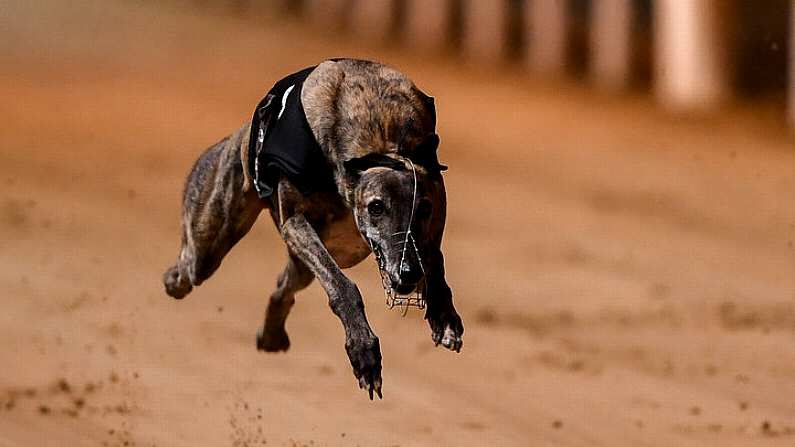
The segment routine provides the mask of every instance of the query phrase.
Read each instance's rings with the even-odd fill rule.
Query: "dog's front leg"
[[[381,355],[379,341],[371,329],[367,320],[361,295],[355,283],[346,277],[322,243],[315,230],[302,214],[296,214],[286,219],[282,225],[282,235],[292,253],[310,269],[327,293],[331,309],[340,319],[344,327],[346,338],[345,345],[355,376],[359,380],[360,388],[366,388],[372,400],[374,391],[380,398],[382,385],[381,370]]]
[[[426,302],[427,306],[425,318],[430,326],[434,343],[438,346],[440,344],[446,348],[459,353],[463,344],[462,336],[464,331],[461,319],[454,306],[452,298],[452,292],[445,279],[443,255],[439,252],[434,257],[434,261],[430,267],[426,278],[427,284],[427,293]]]

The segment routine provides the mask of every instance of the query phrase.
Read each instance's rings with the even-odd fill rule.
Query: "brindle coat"
[[[182,246],[177,262],[163,275],[167,293],[179,300],[213,274],[228,251],[248,232],[262,210],[267,208],[288,248],[288,261],[270,298],[263,327],[257,334],[257,348],[269,352],[288,350],[290,343],[284,325],[297,293],[317,278],[328,296],[331,309],[341,319],[346,335],[345,347],[360,387],[381,395],[381,354],[378,339],[368,324],[359,288],[341,271],[362,261],[371,253],[371,245],[380,250],[391,284],[398,286],[404,279],[404,263],[408,270],[422,268],[424,285],[427,305],[425,318],[429,321],[433,341],[455,351],[461,350],[463,327],[444,276],[444,260],[440,249],[446,210],[444,184],[439,170],[422,163],[411,164],[408,160],[435,159],[434,113],[423,95],[406,76],[390,67],[367,61],[342,60],[322,62],[305,81],[300,96],[309,125],[329,162],[338,191],[303,194],[283,176],[270,200],[260,200],[246,171],[251,123],[208,149],[197,161],[186,181],[182,217]],[[420,255],[406,261],[390,238],[393,233],[407,229],[412,206],[419,210],[412,227]],[[415,183],[411,167],[416,168],[417,186],[416,202],[412,202]]]

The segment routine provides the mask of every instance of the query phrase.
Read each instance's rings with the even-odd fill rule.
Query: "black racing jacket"
[[[304,194],[320,191],[336,191],[331,167],[309,126],[301,100],[303,83],[316,66],[313,66],[290,75],[277,82],[260,102],[255,110],[252,122],[249,144],[248,170],[260,198],[267,199],[275,192],[280,176],[285,175]]]

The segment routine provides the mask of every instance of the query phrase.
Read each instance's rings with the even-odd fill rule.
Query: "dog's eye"
[[[430,218],[432,213],[432,203],[428,200],[421,200],[418,205],[416,212],[418,219],[424,220]]]
[[[383,201],[377,199],[371,202],[367,205],[368,213],[372,216],[379,216],[383,214],[385,210],[385,206]]]

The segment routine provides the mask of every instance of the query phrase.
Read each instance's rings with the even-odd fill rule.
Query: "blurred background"
[[[257,446],[597,445],[788,446],[795,442],[795,167],[795,76],[791,62],[791,1],[648,0],[167,0],[4,1],[0,3],[0,407],[0,446]],[[396,66],[436,99],[449,210],[444,246],[448,278],[466,329],[462,354],[435,349],[422,313],[387,310],[374,261],[349,270],[365,297],[369,319],[383,346],[384,401],[370,402],[357,387],[345,354],[343,331],[317,283],[300,293],[287,325],[293,346],[287,354],[269,355],[255,351],[255,334],[287,255],[269,219],[262,218],[211,279],[181,302],[169,299],[160,280],[179,249],[179,208],[184,177],[202,150],[242,126],[274,80],[333,56],[373,59]]]

